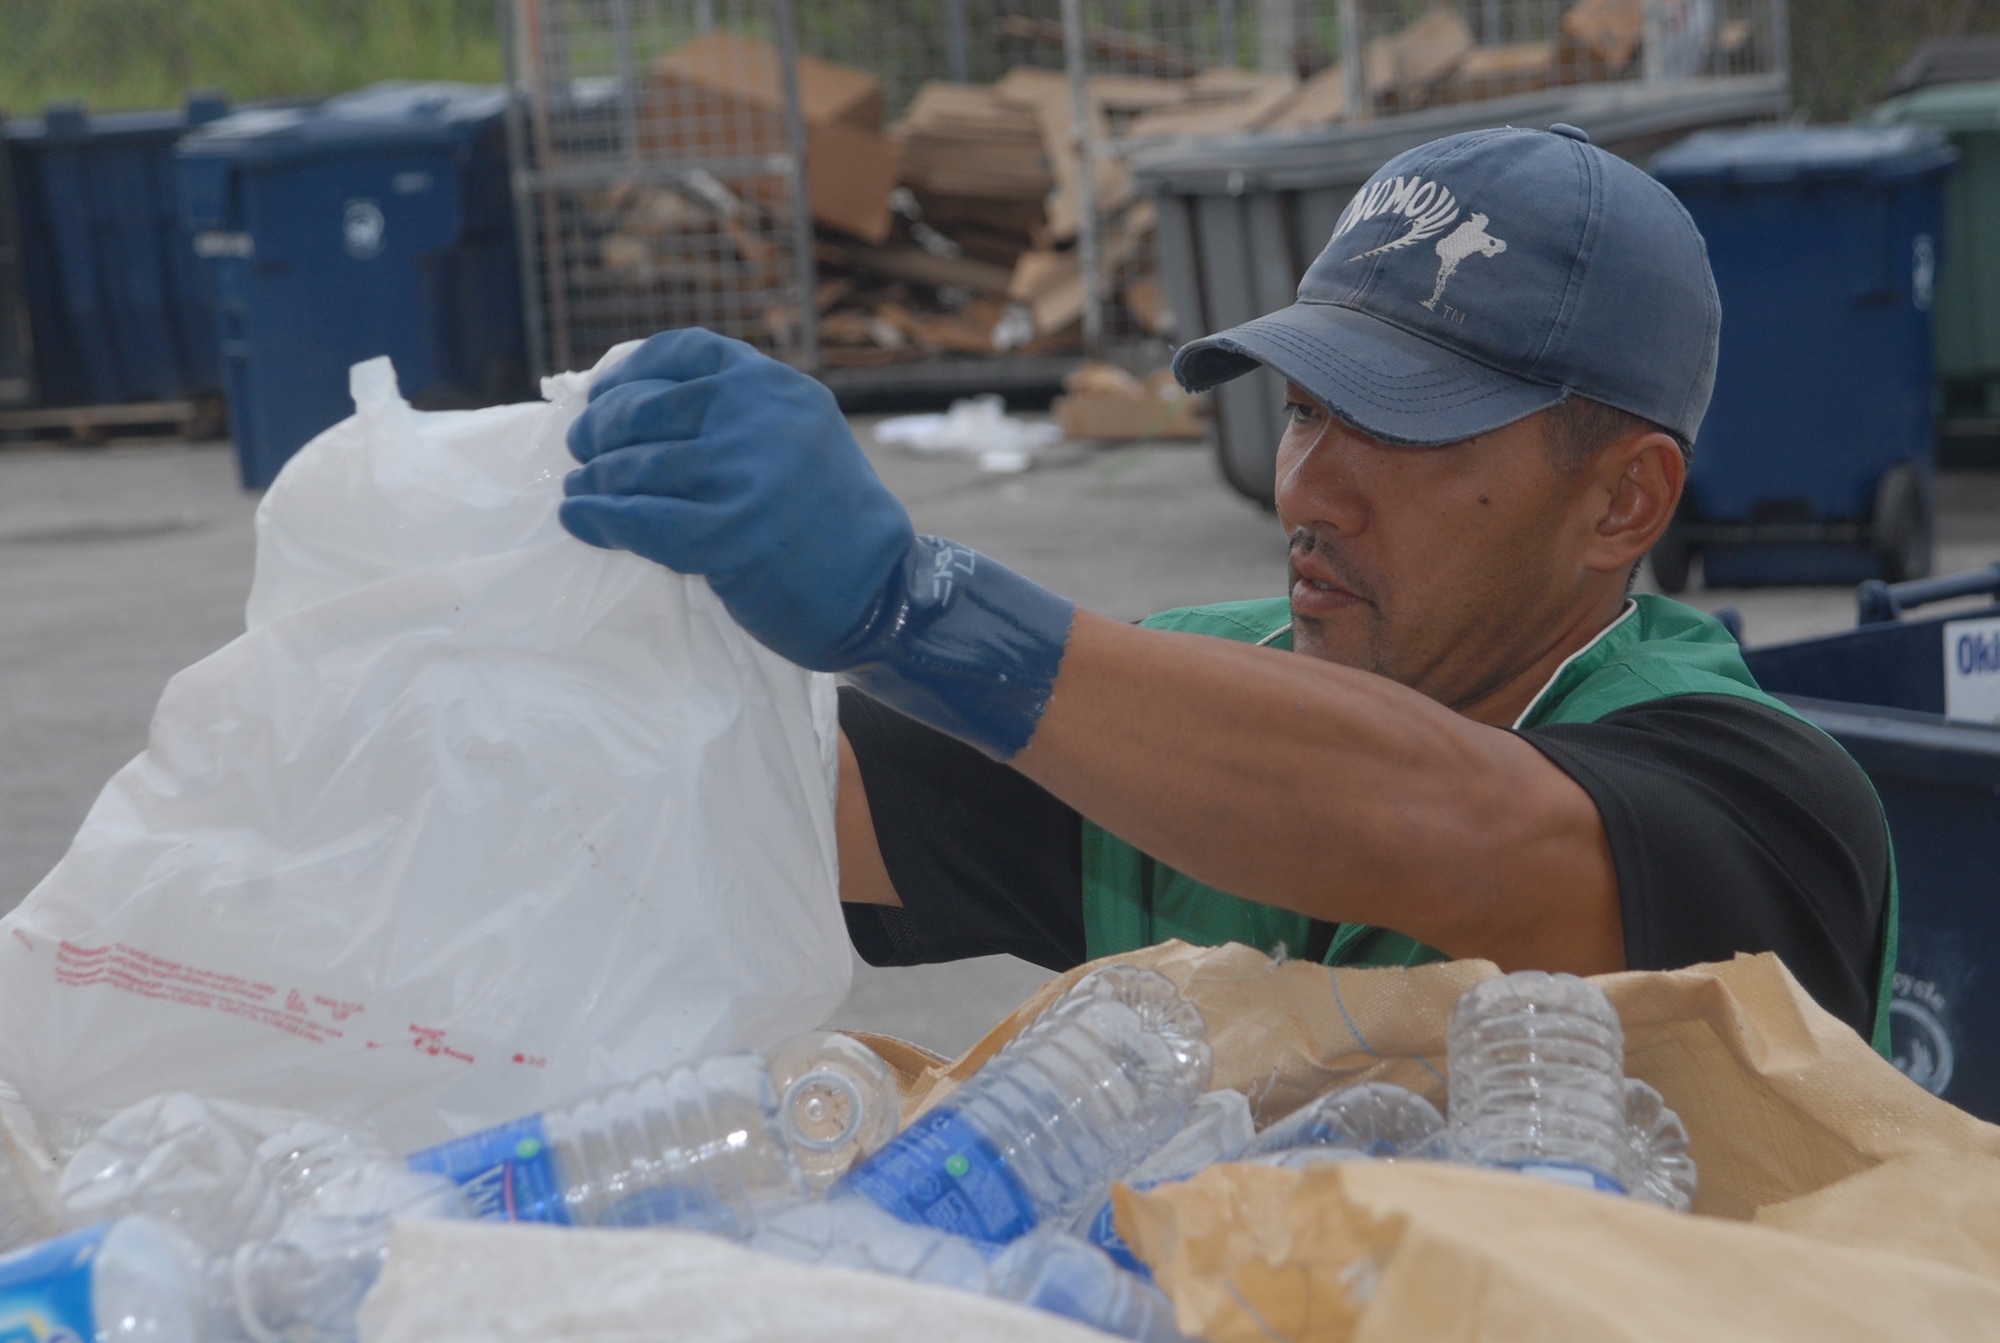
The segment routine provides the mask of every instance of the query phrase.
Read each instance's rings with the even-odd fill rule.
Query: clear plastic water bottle
[[[412,1171],[364,1131],[287,1113],[169,1093],[116,1114],[79,1148],[58,1179],[58,1209],[73,1223],[96,1217],[81,1230],[0,1264],[0,1310],[55,1310],[80,1337],[227,1340],[345,1343],[353,1337],[355,1311],[383,1266],[392,1220],[407,1216],[464,1217],[470,1214],[457,1186],[440,1175]]]
[[[417,1153],[407,1159],[411,1169],[441,1173],[457,1183],[481,1219],[589,1226],[677,1225],[741,1239],[769,1212],[808,1198],[806,1179],[781,1124],[779,1103],[763,1058],[752,1052],[715,1056],[559,1110],[536,1114]]]
[[[59,1175],[54,1196],[64,1225],[76,1228],[107,1222],[125,1214],[148,1213],[171,1221],[200,1244],[215,1248],[274,1231],[284,1211],[275,1187],[257,1171],[254,1156],[255,1138],[205,1100],[185,1093],[171,1093],[134,1104],[110,1118],[76,1150]]]
[[[358,1308],[386,1264],[392,1217],[377,1215],[339,1217],[301,1208],[288,1215],[277,1236],[242,1246],[202,1265],[198,1280],[204,1293],[203,1308],[210,1318],[231,1312],[243,1335],[255,1343],[353,1343]],[[420,1215],[414,1209],[396,1215]]]
[[[1200,1095],[1190,1104],[1183,1128],[1117,1179],[1135,1187],[1186,1178],[1211,1164],[1232,1160],[1248,1148],[1257,1136],[1249,1098],[1238,1090],[1223,1088]]]
[[[1674,1211],[1689,1212],[1698,1187],[1696,1166],[1688,1151],[1689,1137],[1680,1119],[1654,1088],[1639,1079],[1626,1079],[1623,1095],[1627,1142],[1626,1181],[1632,1196]]]
[[[321,1188],[345,1175],[370,1171],[393,1187],[382,1196],[394,1202],[408,1177],[401,1162],[365,1129],[320,1120],[298,1113],[238,1105],[170,1092],[129,1106],[108,1120],[76,1150],[57,1178],[55,1199],[62,1224],[75,1229],[142,1212],[168,1220],[206,1248],[217,1250],[274,1234],[288,1209],[311,1204]]]
[[[1390,1083],[1364,1083],[1336,1089],[1304,1105],[1260,1132],[1247,1147],[1246,1156],[1259,1157],[1302,1148],[1345,1148],[1376,1159],[1417,1158],[1443,1159],[1447,1153],[1444,1119],[1430,1102],[1405,1088]]]
[[[1483,1165],[1510,1168],[1566,1183],[1624,1193],[1627,1161],[1622,1027],[1603,991],[1573,975],[1523,971],[1483,981],[1462,994],[1452,1016],[1448,1040],[1450,1141],[1461,1159]]]
[[[287,1212],[274,1235],[225,1249],[205,1247],[170,1221],[144,1213],[123,1216],[0,1258],[0,1337],[75,1338],[100,1343],[123,1339],[162,1343],[353,1343],[358,1307],[383,1268],[393,1219],[413,1215],[463,1215],[463,1204],[449,1183],[392,1166],[344,1172],[323,1188],[324,1206],[354,1215],[302,1207]]]
[[[0,1080],[0,1253],[50,1239],[61,1229],[53,1205],[53,1173],[35,1135],[35,1122],[18,1092]]]
[[[993,1248],[929,1226],[905,1222],[865,1198],[834,1198],[801,1204],[776,1213],[756,1229],[747,1242],[751,1248],[799,1262],[884,1273],[920,1282],[988,1295],[995,1291],[990,1259]]]
[[[1184,1337],[1177,1328],[1172,1304],[1148,1279],[1124,1270],[1103,1251],[1076,1236],[1045,1226],[1010,1243],[992,1265],[998,1295],[1090,1326],[1107,1333],[1147,1343],[1176,1343]]]
[[[1117,1178],[1119,1182],[1141,1190],[1188,1178],[1209,1165],[1238,1158],[1254,1140],[1256,1132],[1248,1098],[1239,1091],[1225,1088],[1203,1094],[1192,1103],[1182,1130]],[[1114,1206],[1108,1191],[1102,1199],[1077,1217],[1072,1225],[1077,1234],[1106,1253],[1120,1267],[1150,1279],[1150,1270],[1137,1258],[1116,1230]]]
[[[1244,1157],[1246,1161],[1289,1169],[1300,1170],[1326,1164],[1349,1162],[1370,1162],[1375,1160],[1356,1148],[1338,1145],[1309,1145],[1281,1149],[1273,1152]]]
[[[1155,1288],[1119,1268],[1103,1252],[1070,1234],[1047,1227],[1017,1239],[1004,1249],[922,1224],[905,1222],[864,1198],[842,1197],[799,1205],[772,1216],[755,1231],[748,1243],[752,1248],[799,1262],[884,1273],[932,1285],[1003,1298],[1080,1321],[1105,1332],[1156,1343],[1177,1339],[1171,1306]]]
[[[1102,1195],[1107,1183],[1182,1128],[1191,1102],[1205,1088],[1210,1060],[1202,1018],[1168,978],[1139,967],[1114,964],[1084,977],[949,1097],[860,1165],[832,1191],[832,1197],[866,1197],[906,1221],[927,1224],[990,1243],[1005,1244],[1044,1222],[1062,1224]]]
[[[897,1133],[900,1123],[900,1095],[895,1075],[880,1055],[849,1035],[820,1031],[797,1035],[766,1051],[765,1056],[779,1104],[781,1124],[789,1136],[809,1189],[818,1194],[838,1180],[861,1158],[877,1150]]]
[[[0,1335],[30,1339],[70,1338],[96,1343],[127,1339],[158,1343],[203,1343],[239,1336],[229,1312],[219,1330],[207,1319],[201,1284],[202,1251],[171,1225],[149,1217],[130,1217],[76,1232],[0,1257]]]

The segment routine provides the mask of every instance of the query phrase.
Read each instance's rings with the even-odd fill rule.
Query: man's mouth
[[[1324,549],[1311,534],[1302,530],[1294,535],[1288,559],[1291,582],[1291,604],[1295,615],[1309,619],[1320,618],[1369,603],[1367,599],[1341,578],[1327,562]]]

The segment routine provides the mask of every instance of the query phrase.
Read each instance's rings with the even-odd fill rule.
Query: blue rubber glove
[[[572,535],[597,546],[630,550],[684,574],[702,574],[744,630],[783,657],[813,670],[841,672],[865,692],[1005,760],[1026,746],[1045,707],[1069,633],[1073,605],[979,554],[939,538],[916,536],[903,506],[880,484],[824,385],[744,344],[697,328],[658,334],[600,379],[567,441],[583,467],[569,476],[559,517]]]

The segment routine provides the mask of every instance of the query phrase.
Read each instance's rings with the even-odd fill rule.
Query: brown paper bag
[[[1743,1222],[1674,1214],[1630,1200],[1480,1169],[1412,1162],[1327,1165],[1298,1171],[1244,1164],[1213,1167],[1186,1183],[1137,1196],[1119,1191],[1119,1225],[1171,1294],[1182,1330],[1210,1340],[1525,1340],[1599,1343],[1603,1340],[1809,1339],[1813,1340],[1990,1339],[2000,1327],[2000,1281],[1934,1261],[1829,1243]]]
[[[1220,1166],[1185,1184],[1118,1196],[1120,1231],[1157,1271],[1189,1330],[1220,1338],[1694,1337],[1696,1333],[1879,1337],[1899,1311],[1925,1305],[1925,1323],[1975,1320],[2000,1337],[2000,1130],[1921,1091],[1807,996],[1773,955],[1670,971],[1599,976],[1626,1029],[1626,1072],[1655,1086],[1686,1123],[1701,1181],[1693,1218],[1509,1175],[1408,1163],[1290,1172],[1248,1165]],[[1334,1087],[1365,1081],[1394,1081],[1446,1108],[1446,1032],[1459,993],[1498,971],[1488,962],[1458,961],[1406,969],[1344,970],[1273,960],[1248,947],[1199,948],[1175,941],[1115,959],[1153,967],[1174,980],[1202,1011],[1215,1058],[1211,1084],[1248,1093],[1261,1126]],[[1053,980],[957,1061],[923,1069],[904,1094],[909,1117],[941,1101],[1091,966]]]

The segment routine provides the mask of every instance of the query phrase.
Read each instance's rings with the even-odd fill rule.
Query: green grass
[[[190,87],[218,86],[236,100],[326,94],[393,77],[496,82],[502,75],[495,0],[0,0],[0,110],[31,113],[53,98],[79,98],[95,109],[175,106]],[[1815,121],[1839,120],[1871,105],[1898,64],[1927,36],[2000,32],[2000,0],[1790,0],[1794,89],[1799,108]],[[804,45],[834,58],[876,65],[885,53],[943,69],[939,22],[928,0],[799,0]],[[1142,27],[1150,9],[1181,15],[1188,0],[1093,0],[1086,8]],[[975,54],[990,58],[990,0],[966,0]],[[897,105],[930,70],[882,70]],[[1313,0],[1310,23],[1316,31],[1332,21],[1333,0]],[[1052,3],[1009,0],[1008,11],[1058,12]]]
[[[494,0],[0,0],[0,107],[16,114],[35,111],[52,99],[79,98],[95,110],[174,106],[191,87],[217,87],[235,100],[327,94],[394,77],[496,82],[502,76]]]

